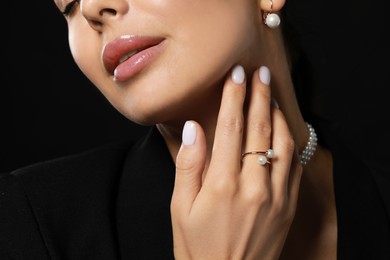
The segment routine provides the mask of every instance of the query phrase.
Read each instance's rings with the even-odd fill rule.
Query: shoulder
[[[82,174],[87,174],[91,171],[86,171],[86,169],[95,169],[110,168],[122,161],[127,152],[131,147],[135,141],[125,141],[123,142],[118,142],[105,144],[92,149],[75,154],[65,156],[37,163],[20,168],[10,173],[12,175],[22,179],[26,179],[42,177],[44,176],[49,178],[58,175],[68,174],[75,175]]]
[[[97,191],[106,188],[115,181],[115,179],[120,173],[125,159],[128,152],[136,141],[125,141],[106,144],[100,146],[83,152],[37,163],[18,169],[9,173],[4,173],[0,175],[0,193],[4,199],[7,192],[15,192],[18,190],[23,192],[30,202],[44,200],[46,204],[51,201],[59,202],[62,198],[69,201],[72,197],[77,197],[80,193]],[[14,196],[8,199],[17,198]]]
[[[33,164],[2,175],[0,178],[0,187],[7,188],[20,186],[30,199],[44,198],[45,201],[65,199],[69,200],[73,196],[78,196],[78,194],[86,192],[101,192],[102,189],[108,189],[116,180],[119,176],[125,159],[135,142],[136,141],[126,141],[122,142],[116,142],[105,144],[87,151],[54,159]]]
[[[34,255],[39,259],[47,259],[42,256],[50,252],[56,252],[58,248],[73,248],[73,252],[83,252],[82,244],[92,238],[100,245],[95,254],[101,254],[104,259],[114,259],[114,231],[112,215],[112,206],[115,201],[118,185],[126,158],[138,141],[129,141],[108,144],[80,153],[30,165],[11,172],[0,175],[0,233],[5,232],[0,238],[0,244],[6,245],[0,251],[0,259],[5,253],[12,256],[16,254],[29,255]],[[98,257],[94,259],[103,259]]]

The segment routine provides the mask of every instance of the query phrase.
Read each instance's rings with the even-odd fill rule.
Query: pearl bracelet
[[[304,149],[300,155],[300,162],[302,165],[306,165],[310,160],[314,154],[315,151],[317,146],[317,136],[315,130],[312,126],[312,125],[306,122],[306,126],[308,127],[309,133],[309,138],[307,143]]]

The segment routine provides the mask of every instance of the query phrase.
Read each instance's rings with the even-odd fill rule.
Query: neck
[[[298,148],[300,152],[303,150],[306,145],[309,135],[309,133],[299,107],[296,96],[291,74],[290,66],[285,48],[282,34],[280,30],[276,30],[271,32],[268,30],[263,33],[272,34],[266,38],[266,46],[268,46],[267,64],[264,64],[270,67],[271,75],[271,93],[274,99],[278,102],[279,106],[285,117]]]
[[[205,134],[207,145],[206,165],[205,170],[206,172],[211,158],[211,153],[214,141],[214,137],[217,119],[222,95],[223,81],[211,88],[217,90],[212,93],[208,93],[207,98],[202,98],[196,101],[194,107],[189,107],[183,108],[183,111],[189,111],[185,119],[172,122],[168,122],[157,124],[157,127],[164,139],[170,152],[173,161],[176,162],[176,157],[180,148],[182,140],[182,130],[186,120],[193,120],[199,123],[202,127]]]
[[[247,72],[247,79],[250,79],[254,70],[261,65],[265,65],[269,67],[271,72],[271,92],[273,97],[278,103],[280,108],[284,114],[300,153],[306,145],[309,135],[308,131],[298,105],[290,72],[290,69],[282,38],[281,31],[265,32],[265,34],[271,34],[263,39],[264,49],[268,50],[266,54],[261,54],[261,58],[256,58],[257,61],[251,63],[252,65],[246,66]],[[205,133],[207,143],[206,170],[210,160],[212,150],[217,119],[224,81],[220,81],[212,87],[215,91],[201,97],[194,101],[192,106],[183,108],[183,111],[189,112],[183,120],[179,120],[175,122],[166,122],[157,125],[160,132],[164,138],[174,162],[181,145],[181,135],[183,126],[186,120],[195,120],[201,125]],[[251,83],[248,81],[248,89]],[[314,176],[311,174],[310,179]]]

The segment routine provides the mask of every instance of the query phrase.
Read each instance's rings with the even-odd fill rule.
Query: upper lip
[[[140,51],[159,44],[164,40],[162,37],[145,36],[135,35],[123,35],[106,44],[103,50],[102,56],[103,62],[105,68],[109,73],[113,75],[116,68],[120,63],[136,53]]]

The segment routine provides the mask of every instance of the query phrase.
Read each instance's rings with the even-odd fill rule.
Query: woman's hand
[[[208,168],[205,172],[206,150],[205,135],[200,125],[192,120],[186,123],[183,132],[183,142],[176,160],[176,178],[171,207],[174,241],[174,253],[176,259],[210,259],[214,260],[231,259],[278,259],[295,212],[302,168],[299,163],[295,145],[283,115],[280,110],[271,106],[271,95],[269,86],[270,76],[269,70],[264,66],[253,74],[251,92],[248,97],[248,110],[244,119],[244,107],[246,91],[245,73],[241,66],[236,66],[226,81],[224,86],[221,105],[218,117],[211,160]],[[252,151],[266,151],[271,148],[275,151],[275,158],[269,158],[270,164],[260,165],[257,160],[260,155],[250,154],[242,158],[242,153]]]

